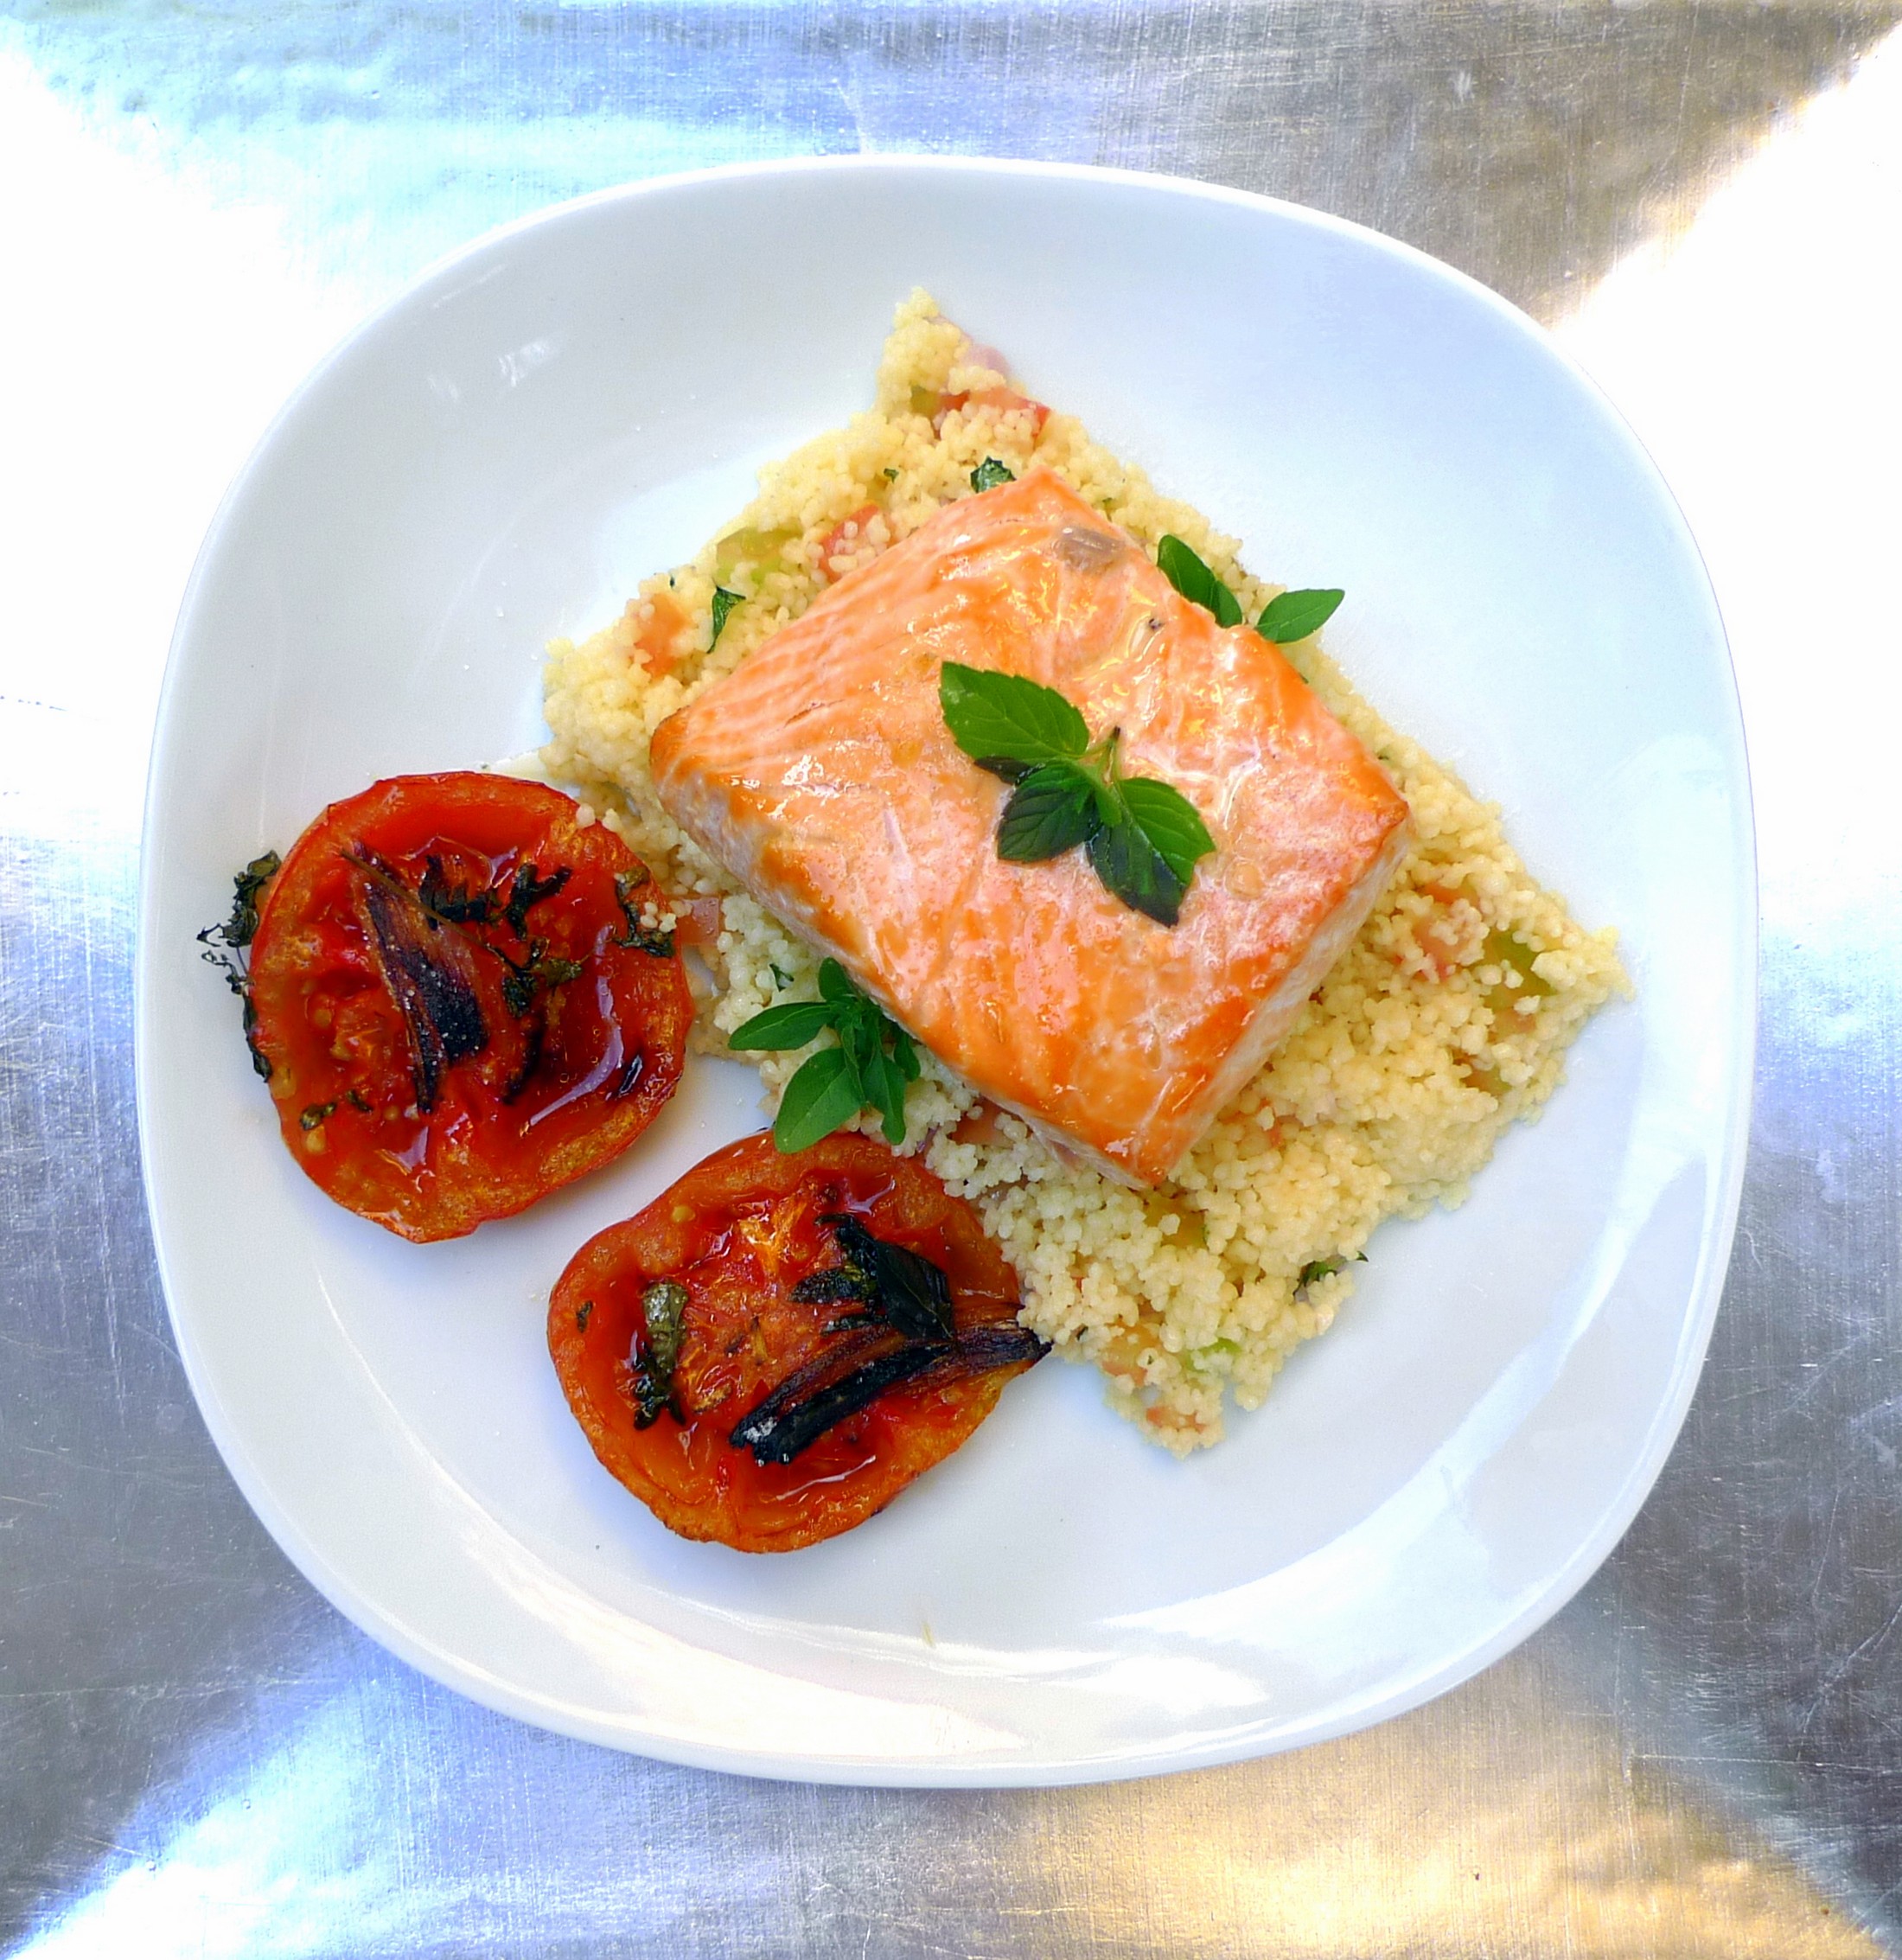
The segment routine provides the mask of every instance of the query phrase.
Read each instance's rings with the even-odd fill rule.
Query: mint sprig
[[[1222,628],[1241,622],[1241,605],[1228,587],[1184,539],[1168,533],[1158,542],[1158,565],[1182,597],[1210,610]],[[1305,589],[1284,592],[1267,604],[1255,623],[1256,632],[1273,643],[1287,644],[1309,637],[1331,618],[1345,597],[1342,589]]]
[[[941,672],[940,699],[946,723],[959,747],[979,765],[1014,785],[998,826],[997,847],[1000,859],[1017,863],[1042,862],[1082,845],[1104,886],[1126,904],[1166,926],[1175,925],[1198,859],[1216,846],[1195,806],[1171,786],[1154,779],[1123,776],[1119,762],[1120,729],[1092,745],[1083,716],[1061,693],[1024,678],[946,661]]]
[[[803,1047],[829,1029],[838,1034],[838,1045],[820,1050],[802,1064],[786,1085],[773,1128],[775,1146],[787,1155],[806,1148],[846,1125],[867,1106],[881,1113],[883,1134],[895,1146],[904,1140],[904,1089],[919,1076],[920,1066],[912,1037],[858,987],[837,961],[827,957],[820,965],[819,1000],[780,1004],[751,1018],[729,1037],[729,1048],[739,1051],[785,1050]]]

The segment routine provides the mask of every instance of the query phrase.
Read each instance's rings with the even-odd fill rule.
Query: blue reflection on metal
[[[337,1665],[367,1670],[366,1679],[310,1702],[284,1742],[257,1757],[245,1748],[255,1733],[239,1722],[115,1827],[113,1851],[80,1891],[46,1916],[10,1953],[10,1960],[322,1960],[496,1949],[457,1944],[456,1931],[476,1923],[499,1937],[524,1906],[536,1940],[580,1940],[636,1924],[661,1942],[692,1900],[663,1875],[628,1813],[652,1807],[654,1838],[677,1829],[706,1778],[525,1731],[414,1678],[339,1629]],[[523,1785],[548,1778],[564,1791],[563,1828],[539,1832],[532,1810],[509,1819],[534,1842],[533,1900],[515,1899],[470,1839],[476,1818],[498,1825]],[[728,1859],[722,1880],[734,1899],[769,1893],[779,1878],[775,1860]],[[678,1848],[669,1868],[676,1878],[708,1854]],[[573,1829],[577,1816],[593,1816],[599,1830]],[[689,1939],[673,1950],[703,1950]]]
[[[431,1902],[405,1887],[393,1843],[376,1828],[395,1793],[385,1787],[397,1765],[387,1751],[388,1736],[368,1733],[362,1703],[341,1695],[320,1709],[292,1741],[216,1793],[148,1859],[110,1871],[16,1951],[17,1960],[172,1960],[172,1957],[278,1957],[398,1950],[430,1916]],[[136,1843],[143,1834],[136,1818],[120,1832]]]
[[[156,147],[169,164],[235,199],[279,207],[312,268],[377,292],[483,229],[551,202],[632,179],[741,160],[880,149],[1088,158],[1101,152],[1104,84],[1127,69],[1131,50],[1109,11],[1095,6],[1037,7],[891,5],[840,12],[792,3],[652,8],[622,5],[524,7],[262,5],[92,10],[29,2],[1,29],[60,94],[86,105],[116,141]],[[1024,59],[1061,41],[1063,61]]]

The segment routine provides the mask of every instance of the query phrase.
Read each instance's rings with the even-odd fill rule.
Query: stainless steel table
[[[437,0],[0,0],[0,1939],[33,1956],[1172,1955],[1828,1957],[1902,1950],[1902,1341],[1897,1280],[1902,883],[1891,809],[1902,642],[1887,577],[1902,530],[1902,5],[1598,0],[969,0],[967,4],[440,4]],[[855,149],[940,149],[1104,162],[1197,175],[1304,200],[1399,233],[1473,271],[1557,328],[1652,445],[1705,546],[1732,630],[1757,772],[1766,934],[1759,1102],[1739,1246],[1705,1381],[1660,1487],[1604,1572],[1541,1636],[1458,1694],[1373,1733],[1289,1759],[1120,1787],[997,1795],[859,1792],[753,1784],[615,1757],[512,1725],[432,1687],[358,1637],[289,1567],[236,1496],[199,1424],[170,1343],[142,1211],[131,1110],[128,974],[143,757],[171,616],[211,506],[277,400],[333,335],[434,254],[539,203],[636,176],[732,158]]]

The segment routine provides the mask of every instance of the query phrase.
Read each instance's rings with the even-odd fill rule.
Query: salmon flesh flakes
[[[1178,593],[1139,545],[1045,469],[946,508],[904,540],[846,575],[734,670],[661,725],[651,744],[654,786],[673,820],[771,910],[844,966],[894,1017],[982,1093],[1127,1184],[1161,1181],[1261,1063],[1370,910],[1407,843],[1407,806],[1362,744],[1326,711],[1278,649],[1247,627],[1224,629]],[[1122,770],[1169,782],[1192,802],[1214,836],[1171,928],[1136,912],[1108,892],[1080,850],[1035,865],[1002,861],[995,835],[1008,788],[961,752],[943,721],[938,686],[945,661],[1018,674],[1058,691],[1082,710],[1093,741],[1120,730]]]

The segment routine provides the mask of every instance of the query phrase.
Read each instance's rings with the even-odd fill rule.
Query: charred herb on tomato
[[[878,1239],[855,1216],[834,1213],[822,1215],[820,1222],[830,1227],[841,1257],[840,1265],[808,1275],[793,1286],[793,1298],[803,1303],[857,1302],[865,1311],[842,1317],[827,1326],[828,1333],[884,1322],[908,1338],[927,1340],[949,1339],[954,1330],[949,1282],[941,1267],[905,1246]]]
[[[760,1465],[787,1465],[812,1443],[895,1387],[941,1382],[1037,1360],[1049,1351],[1049,1344],[1013,1321],[988,1324],[935,1341],[908,1341],[888,1350],[877,1335],[845,1343],[788,1377],[733,1427],[729,1439],[736,1447],[748,1448]]]
[[[533,906],[559,893],[573,875],[570,867],[558,867],[546,878],[539,878],[534,863],[524,863],[516,869],[503,916],[518,937],[527,938],[527,914]]]
[[[910,1248],[877,1237],[858,1217],[833,1212],[820,1218],[833,1232],[841,1263],[807,1275],[791,1288],[794,1299],[806,1304],[856,1303],[858,1310],[829,1323],[825,1331],[857,1336],[827,1351],[783,1381],[733,1427],[730,1439],[736,1446],[750,1449],[757,1463],[786,1465],[818,1438],[900,1383],[981,1371],[1041,1357],[1048,1344],[1012,1322],[957,1331],[950,1283],[942,1267]]]
[[[272,1067],[254,1040],[256,1017],[245,952],[256,935],[258,923],[258,901],[265,885],[281,867],[280,855],[272,850],[252,859],[235,878],[232,912],[227,921],[206,928],[195,936],[204,949],[201,957],[220,970],[229,988],[241,1000],[241,1027],[257,1075],[268,1081]]]
[[[393,871],[366,850],[348,854],[359,871],[363,914],[380,976],[403,1016],[414,1058],[412,1070],[418,1110],[426,1114],[435,1108],[444,1070],[486,1050],[490,1037],[482,1010],[476,977],[474,943],[463,930],[444,927]]]
[[[495,918],[498,900],[493,889],[476,891],[466,887],[452,885],[446,878],[440,858],[432,854],[427,857],[424,873],[418,887],[418,897],[426,910],[440,920],[452,924],[488,923]]]
[[[498,952],[510,969],[501,983],[504,1004],[514,1018],[526,1018],[539,994],[582,976],[585,962],[550,954],[546,941],[531,940],[527,957],[519,963],[508,960]]]
[[[634,1378],[635,1419],[637,1427],[649,1427],[670,1403],[689,1296],[685,1285],[671,1278],[654,1281],[642,1291],[643,1331],[636,1339],[630,1363]]]
[[[658,890],[651,875],[644,866],[635,871],[617,874],[615,880],[616,899],[628,926],[625,934],[616,937],[613,943],[658,957],[671,957],[675,951],[675,932],[644,923],[644,916],[649,899],[636,899],[636,894]]]

